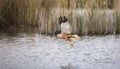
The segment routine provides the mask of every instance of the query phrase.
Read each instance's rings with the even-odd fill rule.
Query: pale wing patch
[[[71,27],[69,23],[70,22],[64,22],[66,23],[62,23],[61,26],[61,33],[66,34],[71,34]]]

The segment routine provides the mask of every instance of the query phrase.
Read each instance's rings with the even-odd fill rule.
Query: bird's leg
[[[73,45],[72,41],[69,41],[70,47],[71,49],[73,46]]]
[[[72,39],[71,41],[71,36],[68,34],[62,34],[62,38],[69,42],[70,46],[71,49],[73,46]]]
[[[73,43],[72,42],[71,37],[72,36],[68,35],[63,36],[65,37],[65,40],[69,41],[70,47],[71,49],[73,47]]]

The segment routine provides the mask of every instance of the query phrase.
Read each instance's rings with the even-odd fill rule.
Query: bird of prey
[[[72,30],[72,26],[71,28],[69,21],[68,23],[68,19],[64,16],[63,19],[61,15],[58,19],[59,19],[59,24],[61,28],[61,30],[60,31],[56,31],[55,34],[58,38],[61,38],[66,40],[69,41],[70,45],[70,49],[71,48],[73,47],[72,38],[78,39],[81,38],[77,35],[71,35]]]

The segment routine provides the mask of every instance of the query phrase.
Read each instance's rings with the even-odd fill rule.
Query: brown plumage
[[[58,38],[64,39],[69,42],[70,46],[71,49],[73,46],[72,39],[74,38],[75,39],[79,39],[81,38],[77,35],[71,35],[72,28],[69,23],[67,17],[66,19],[65,15],[63,19],[60,15],[60,18],[57,19],[59,19],[59,23],[61,27],[61,31],[56,31],[55,34]]]
[[[73,35],[65,34],[57,34],[57,37],[63,39],[64,39],[69,42],[70,46],[71,49],[73,46],[72,39],[77,39],[77,40],[81,38],[77,35]]]

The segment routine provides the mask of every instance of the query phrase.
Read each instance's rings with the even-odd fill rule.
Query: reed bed
[[[54,34],[55,31],[60,30],[60,26],[58,22],[58,17],[61,16],[67,16],[69,21],[71,25],[73,30],[72,32],[73,34],[86,35],[91,35],[96,34],[94,35],[105,34],[119,34],[120,32],[120,9],[119,9],[120,7],[119,2],[120,4],[120,0],[48,0],[50,1],[46,0],[0,0],[0,31],[2,32],[6,31],[25,30],[31,30],[36,29],[42,34]]]

